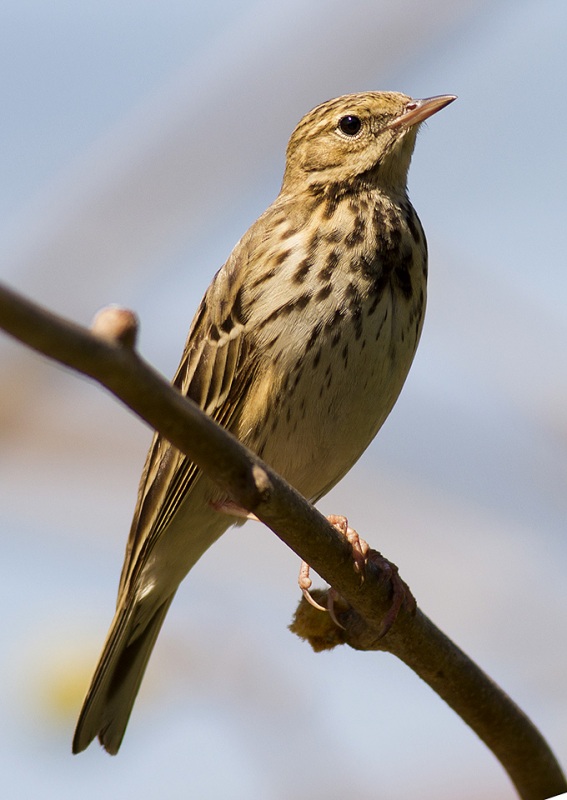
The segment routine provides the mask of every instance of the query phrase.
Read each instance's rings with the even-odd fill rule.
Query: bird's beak
[[[410,101],[406,106],[403,112],[388,124],[386,128],[395,129],[402,127],[409,127],[422,122],[429,117],[445,107],[457,98],[453,95],[442,95],[429,98]]]

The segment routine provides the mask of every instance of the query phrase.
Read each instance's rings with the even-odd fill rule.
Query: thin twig
[[[567,790],[567,783],[547,743],[522,711],[420,611],[415,614],[403,606],[394,624],[386,635],[380,638],[382,623],[391,605],[391,587],[377,569],[369,569],[364,583],[353,570],[350,545],[317,510],[258,458],[179,393],[134,351],[135,319],[131,312],[117,313],[116,326],[108,318],[95,326],[95,333],[56,316],[7,289],[0,288],[0,327],[18,340],[49,357],[96,380],[187,455],[240,505],[253,513],[343,596],[351,608],[339,616],[345,630],[336,629],[347,643],[356,648],[387,650],[401,659],[425,680],[473,729],[501,761],[523,800],[544,800]]]

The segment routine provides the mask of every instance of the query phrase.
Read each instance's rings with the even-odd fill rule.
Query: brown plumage
[[[318,106],[301,120],[289,141],[283,185],[277,199],[244,235],[208,289],[193,321],[174,384],[268,463],[313,503],[331,489],[360,457],[391,411],[409,371],[421,332],[426,298],[427,252],[425,236],[405,190],[418,124],[454,99],[452,95],[416,101],[400,93],[370,92],[340,97]],[[237,519],[217,510],[225,500],[218,489],[183,455],[156,434],[145,464],[121,578],[116,613],[77,725],[72,751],[81,752],[96,736],[110,754],[119,749],[148,658],[179,583],[204,552]]]

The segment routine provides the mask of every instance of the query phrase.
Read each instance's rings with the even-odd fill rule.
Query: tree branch
[[[363,584],[353,569],[350,545],[315,508],[257,457],[189,401],[137,355],[134,346],[137,324],[133,313],[118,309],[101,312],[91,331],[60,318],[7,289],[0,287],[0,327],[24,344],[65,365],[96,380],[188,456],[239,504],[253,513],[340,593],[348,605],[338,614],[344,630],[334,626],[329,617],[302,603],[292,627],[300,636],[321,642],[321,629],[330,646],[344,641],[356,649],[388,651],[402,660],[435,690],[485,742],[503,765],[523,800],[544,800],[567,790],[567,783],[558,764],[543,737],[513,701],[419,610],[414,614],[403,605],[392,628],[382,637],[382,625],[392,603],[392,587],[387,575],[371,561]]]

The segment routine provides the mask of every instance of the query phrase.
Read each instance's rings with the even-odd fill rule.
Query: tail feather
[[[111,626],[107,639],[80,714],[73,741],[73,753],[82,752],[96,736],[107,752],[114,755],[119,750],[145,670],[156,640],[174,595],[170,595],[154,612],[141,631],[135,630],[139,625],[133,604],[124,604],[117,611]]]

